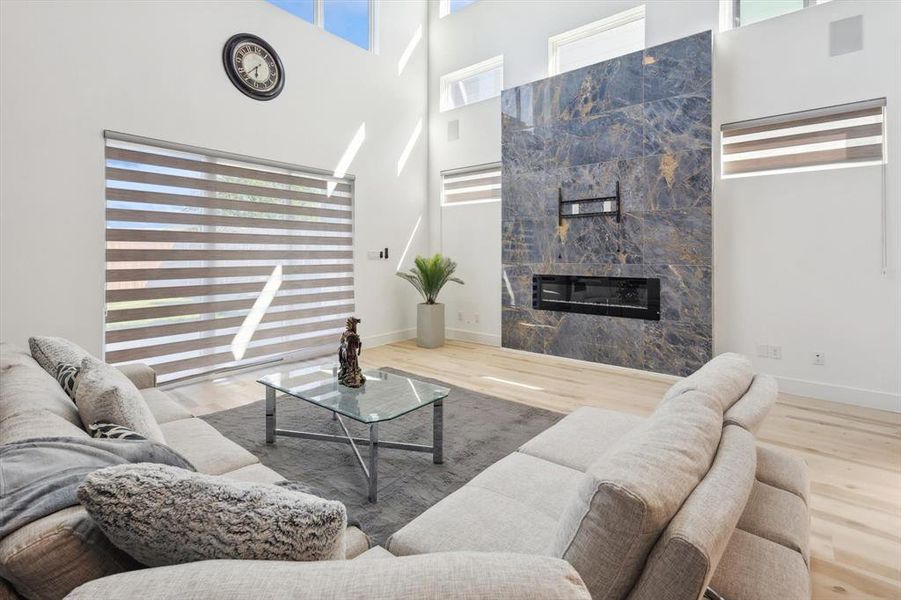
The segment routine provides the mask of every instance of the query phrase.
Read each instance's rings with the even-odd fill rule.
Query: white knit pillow
[[[212,476],[163,465],[140,463],[110,467],[93,472],[77,491],[77,498],[111,542],[145,565],[159,566],[214,559],[236,559],[306,561],[341,559],[345,557],[346,510],[343,504],[268,484],[235,481],[221,476]]]
[[[100,422],[118,425],[128,428],[147,438],[165,444],[163,433],[140,392],[132,382],[116,368],[92,357],[87,357],[82,360],[76,382],[75,399],[80,418],[86,430],[90,430],[91,425]]]

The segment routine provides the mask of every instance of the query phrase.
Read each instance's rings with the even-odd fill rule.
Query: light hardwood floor
[[[782,394],[757,436],[761,444],[775,446],[805,459],[810,468],[812,486],[811,505],[812,590],[814,600],[875,598],[901,600],[901,415],[897,414]],[[389,366],[488,394],[564,413],[585,404],[642,415],[650,414],[673,379],[640,375],[582,362],[519,352],[464,342],[450,342],[442,349],[422,350],[411,341],[364,350],[362,358],[366,367]],[[214,412],[262,399],[263,389],[255,381],[258,372],[249,372],[178,387],[171,391],[195,414]]]

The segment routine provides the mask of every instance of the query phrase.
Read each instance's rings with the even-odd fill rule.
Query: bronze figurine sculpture
[[[359,364],[359,358],[362,346],[360,337],[357,332],[357,325],[362,320],[355,317],[348,317],[346,328],[341,337],[338,355],[340,368],[338,375],[338,381],[347,387],[358,388],[364,384],[365,378]]]

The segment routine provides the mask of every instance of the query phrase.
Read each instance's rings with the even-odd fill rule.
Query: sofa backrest
[[[75,403],[63,390],[54,377],[50,375],[32,358],[28,352],[8,343],[0,343],[0,420],[27,411],[47,411],[81,428],[82,424]]]
[[[764,374],[756,374],[747,392],[734,403],[724,414],[724,423],[737,425],[755,434],[775,402],[778,394],[778,385],[774,377]]]
[[[717,356],[708,362],[691,375],[675,383],[665,394],[662,402],[667,403],[687,391],[696,390],[704,392],[719,402],[724,413],[730,409],[734,403],[745,394],[751,384],[753,377],[753,369],[749,359],[741,355],[733,353],[725,353]]]
[[[689,390],[675,401],[661,404],[653,414],[630,435],[621,439],[589,468],[577,493],[561,516],[550,553],[568,560],[581,575],[595,600],[624,598],[637,579],[652,547],[687,498],[706,474],[714,458],[722,430],[722,412],[718,401],[701,391]]]
[[[755,439],[752,433],[738,426],[728,425],[724,428],[714,461],[705,477],[700,482],[671,521],[655,545],[636,585],[629,596],[629,600],[697,600],[703,593],[710,581],[748,500],[753,485],[756,463]]]

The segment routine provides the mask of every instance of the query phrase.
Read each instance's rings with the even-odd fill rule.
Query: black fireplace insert
[[[652,320],[660,320],[660,280],[655,278],[613,277],[598,277],[563,275],[533,275],[533,308],[547,310],[593,314]]]

